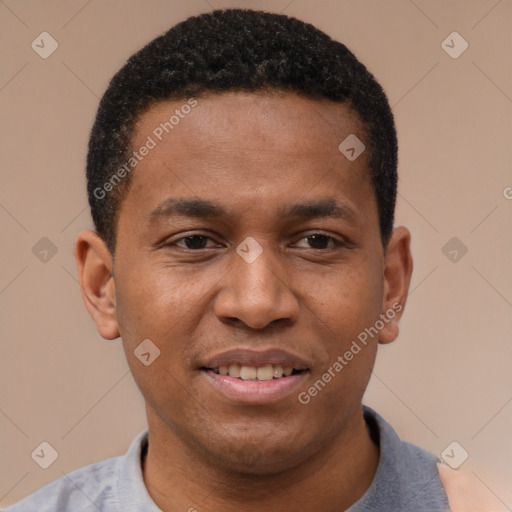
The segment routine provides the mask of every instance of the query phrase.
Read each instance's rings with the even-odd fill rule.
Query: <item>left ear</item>
[[[398,322],[402,315],[405,305],[410,284],[413,265],[410,249],[410,242],[411,238],[410,233],[406,227],[397,227],[394,230],[388,243],[384,258],[384,288],[382,309],[382,313],[388,319],[379,333],[379,343],[384,344],[392,342],[397,338],[399,330],[398,326]]]

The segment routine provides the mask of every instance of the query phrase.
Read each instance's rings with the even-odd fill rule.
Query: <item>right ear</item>
[[[75,246],[75,256],[78,272],[78,276],[82,294],[86,307],[94,322],[99,333],[104,339],[113,340],[120,336],[116,313],[115,284],[112,272],[112,256],[104,240],[95,232],[91,230],[84,230],[78,234]]]

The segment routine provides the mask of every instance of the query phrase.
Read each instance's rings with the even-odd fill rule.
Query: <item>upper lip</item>
[[[308,369],[308,365],[303,359],[296,355],[286,351],[278,349],[257,350],[251,349],[238,349],[226,351],[215,355],[205,360],[204,364],[200,365],[204,368],[218,368],[221,366],[228,366],[232,364],[238,364],[242,366],[257,367],[268,365],[279,365],[283,367],[292,367],[297,370],[304,370]]]

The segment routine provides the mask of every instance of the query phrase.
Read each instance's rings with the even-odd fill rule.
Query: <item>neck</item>
[[[285,512],[291,509],[318,510],[337,512],[347,509],[363,495],[372,482],[378,465],[379,453],[378,447],[372,441],[361,412],[340,434],[314,455],[282,471],[250,474],[218,467],[194,451],[187,448],[169,429],[148,420],[150,439],[147,455],[143,467],[144,482],[153,501],[165,512],[191,511],[232,512],[248,508],[254,512],[266,512],[270,509],[276,512]]]

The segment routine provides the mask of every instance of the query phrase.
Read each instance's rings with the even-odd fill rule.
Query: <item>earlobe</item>
[[[379,333],[379,343],[383,344],[392,342],[397,338],[399,331],[398,323],[403,313],[409,289],[413,265],[410,249],[410,232],[404,227],[399,227],[394,229],[393,233],[387,247],[384,259],[384,287],[382,313],[387,320],[384,327]]]
[[[112,270],[112,257],[103,239],[95,232],[91,230],[84,230],[78,235],[75,246],[75,257],[80,285],[83,299],[100,335],[105,339],[112,340],[120,336],[116,315],[115,286]]]

